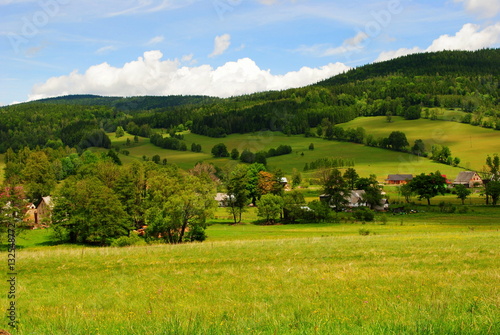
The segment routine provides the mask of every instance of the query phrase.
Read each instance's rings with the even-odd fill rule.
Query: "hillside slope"
[[[31,148],[58,145],[78,146],[101,129],[111,133],[121,126],[132,135],[148,137],[159,128],[166,129],[170,134],[188,128],[192,133],[217,138],[223,138],[231,134],[246,134],[265,130],[282,132],[286,135],[303,135],[336,139],[327,135],[331,128],[339,124],[350,122],[359,117],[401,117],[408,120],[424,117],[432,119],[432,111],[437,108],[459,110],[461,122],[493,129],[500,129],[500,49],[488,49],[473,52],[451,51],[411,55],[384,62],[366,65],[311,86],[283,91],[271,91],[224,99],[197,96],[143,97],[122,98],[87,95],[60,97],[0,108],[0,154],[10,148],[17,150],[27,146]],[[470,146],[471,137],[477,129],[467,126],[460,129],[455,148]],[[481,159],[494,148],[476,143],[473,150],[479,150]],[[370,128],[367,134],[378,132],[369,123],[358,127]],[[498,139],[498,132],[492,130],[491,143]],[[409,127],[420,127],[418,122],[408,121]],[[429,143],[433,140],[431,134],[421,139]],[[471,155],[471,167],[476,166]]]

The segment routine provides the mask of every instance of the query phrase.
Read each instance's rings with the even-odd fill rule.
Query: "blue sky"
[[[453,0],[439,1],[394,0],[374,1],[359,0],[343,1],[305,0],[24,0],[0,0],[0,105],[46,97],[80,93],[121,96],[185,94],[203,94],[224,97],[272,89],[282,89],[307,85],[354,67],[411,53],[449,49],[474,50],[487,47],[500,47],[500,0]]]

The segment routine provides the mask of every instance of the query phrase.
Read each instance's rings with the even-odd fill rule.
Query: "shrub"
[[[387,216],[384,214],[380,216],[380,220],[379,220],[381,225],[386,225],[388,220]]]
[[[358,221],[369,221],[369,222],[373,221],[375,216],[373,211],[367,208],[361,208],[353,212],[353,217]]]
[[[443,213],[455,213],[455,212],[457,209],[457,207],[449,203],[443,201],[441,202],[440,202],[438,206],[439,206],[439,211]]]
[[[123,247],[130,246],[138,244],[141,240],[141,238],[135,233],[131,233],[131,235],[129,236],[123,236],[116,239],[112,240],[111,245],[113,247]]]
[[[366,236],[370,234],[371,232],[369,230],[362,228],[363,229],[359,229],[359,235]]]
[[[204,227],[198,226],[194,226],[186,235],[186,236],[185,240],[189,242],[195,242],[195,241],[199,242],[203,242],[207,238]]]

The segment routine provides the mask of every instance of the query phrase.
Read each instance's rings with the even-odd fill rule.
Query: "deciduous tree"
[[[50,196],[56,185],[56,177],[53,171],[52,166],[46,154],[40,150],[31,152],[26,161],[26,165],[23,171],[24,180],[27,191],[27,196],[34,202],[40,201],[43,196]]]
[[[459,184],[461,185],[456,185],[454,189],[454,193],[458,196],[456,197],[462,201],[462,205],[464,205],[464,203],[467,198],[472,192],[467,188],[463,185]]]
[[[117,195],[109,188],[98,179],[94,177],[78,180],[71,176],[64,184],[60,191],[55,198],[55,206],[53,210],[52,221],[56,232],[62,240],[68,239],[73,243],[82,243],[102,245],[106,245],[110,243],[112,239],[127,235],[132,226],[130,218],[125,211]]]
[[[328,198],[328,203],[337,211],[341,211],[345,206],[348,202],[347,197],[348,192],[349,194],[349,188],[347,184],[341,174],[340,170],[335,168],[330,171],[323,183],[322,187],[322,191]]]
[[[214,146],[211,151],[212,155],[217,158],[224,157],[229,157],[229,153],[225,144],[221,143],[219,143]]]
[[[427,200],[428,205],[430,205],[430,199],[440,194],[445,194],[446,190],[446,180],[438,170],[437,172],[433,173],[427,175],[423,173],[414,177],[409,183],[411,190],[417,194],[419,198],[419,200],[423,199]]]
[[[228,209],[233,218],[235,224],[241,222],[242,217],[242,213],[245,212],[249,201],[249,192],[246,186],[248,183],[248,167],[240,164],[235,167],[229,174],[225,182],[225,184],[227,191],[227,201]]]
[[[258,209],[258,216],[263,218],[267,224],[274,224],[279,217],[283,209],[284,202],[282,197],[276,195],[270,194],[264,194],[261,198],[257,203]]]
[[[406,136],[403,132],[399,131],[392,131],[388,138],[388,143],[393,150],[395,150],[399,151],[403,149],[409,145]]]

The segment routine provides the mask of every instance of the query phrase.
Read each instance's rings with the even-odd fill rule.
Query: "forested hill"
[[[384,77],[390,75],[394,75],[410,77],[419,76],[438,76],[457,75],[468,76],[489,75],[500,76],[500,49],[484,49],[476,51],[448,51],[413,54],[387,61],[370,64],[355,68],[347,72],[322,81],[317,85],[326,87],[334,85],[363,80],[376,77]]]
[[[70,95],[44,99],[37,101],[42,103],[91,106],[104,106],[114,108],[119,111],[139,111],[148,110],[186,105],[209,104],[220,100],[219,98],[203,96],[184,96],[180,95],[170,96],[151,96],[125,97],[106,97],[95,95]]]
[[[325,131],[330,130],[334,125],[352,120],[359,116],[401,116],[412,119],[429,116],[429,108],[459,108],[466,112],[461,122],[492,128],[500,129],[500,49],[486,49],[474,52],[464,51],[449,51],[411,55],[388,61],[363,66],[310,86],[282,91],[271,91],[224,99],[198,96],[144,97],[123,98],[82,95],[53,98],[0,108],[0,154],[10,148],[17,150],[25,146],[32,148],[62,144],[74,147],[109,145],[104,132],[115,131],[119,125],[131,134],[149,137],[156,128],[165,128],[173,131],[187,127],[194,133],[214,137],[223,137],[232,133],[245,133],[266,130],[281,131],[287,134],[298,134],[317,135],[317,127]]]

